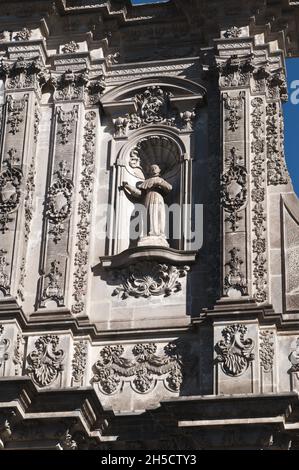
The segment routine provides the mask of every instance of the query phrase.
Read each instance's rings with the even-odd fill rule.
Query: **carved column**
[[[33,209],[36,150],[39,128],[40,112],[39,108],[41,95],[40,87],[44,80],[42,60],[39,45],[33,54],[26,54],[26,58],[10,51],[10,45],[8,45],[9,58],[1,62],[1,77],[5,82],[4,105],[2,111],[2,121],[0,142],[1,148],[0,193],[1,266],[0,289],[2,296],[17,296],[22,302],[24,299],[24,283],[26,268],[27,248]]]
[[[216,41],[217,52],[216,61],[219,74],[219,83],[221,95],[223,152],[222,157],[221,194],[223,237],[223,255],[222,300],[248,300],[248,296],[259,304],[269,302],[269,286],[268,252],[269,236],[267,231],[268,191],[267,185],[287,184],[287,180],[284,160],[283,141],[283,121],[281,109],[281,101],[286,95],[282,52],[277,48],[270,49],[264,41],[258,47],[254,36],[250,34],[249,27],[234,28],[234,36],[222,30],[222,38]]]

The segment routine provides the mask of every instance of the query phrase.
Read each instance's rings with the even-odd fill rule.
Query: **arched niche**
[[[161,170],[161,177],[172,186],[172,190],[165,199],[166,208],[171,211],[170,222],[168,229],[169,237],[167,241],[170,249],[181,250],[187,250],[188,229],[187,225],[190,218],[186,208],[191,202],[190,179],[192,162],[183,142],[174,130],[164,127],[153,126],[141,131],[136,132],[122,147],[117,157],[113,170],[113,195],[109,220],[108,238],[109,250],[109,255],[116,255],[129,248],[133,248],[138,245],[138,240],[130,237],[130,221],[135,209],[134,204],[121,188],[123,183],[126,182],[135,187],[149,177],[150,165],[158,165]],[[176,226],[172,227],[175,219]]]

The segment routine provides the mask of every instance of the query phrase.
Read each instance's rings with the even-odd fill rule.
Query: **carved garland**
[[[72,362],[72,381],[73,385],[77,385],[78,386],[83,385],[83,380],[86,367],[87,359],[87,342],[82,340],[77,343],[74,344],[74,354]]]
[[[233,377],[237,377],[243,374],[248,368],[250,363],[254,358],[252,351],[254,347],[254,342],[251,338],[245,339],[245,335],[247,332],[247,326],[240,324],[235,324],[227,327],[221,332],[224,339],[218,342],[215,347],[215,350],[217,354],[216,362],[220,363],[223,371],[227,375]]]
[[[266,111],[267,117],[266,121],[267,135],[267,173],[268,185],[288,184],[287,172],[284,157],[284,137],[283,118],[279,103],[274,102],[267,105]]]
[[[57,107],[57,120],[60,125],[59,128],[58,134],[60,137],[60,143],[64,145],[68,143],[69,142],[69,138],[72,133],[72,125],[78,118],[78,109],[79,109],[77,105],[75,105],[72,110],[67,112],[63,111],[61,107]]]
[[[117,271],[113,273],[114,280],[122,284],[114,290],[113,295],[121,295],[121,299],[126,299],[130,296],[137,298],[147,298],[153,296],[159,296],[163,295],[166,297],[174,293],[180,292],[182,288],[179,278],[185,277],[190,269],[188,266],[183,266],[179,267],[163,264],[159,264],[155,262],[140,262]]]
[[[8,271],[7,273],[7,268],[9,265],[6,258],[7,252],[6,250],[0,249],[0,290],[4,296],[5,296],[9,295],[10,291],[10,285]]]
[[[228,295],[229,290],[232,288],[240,291],[242,295],[247,295],[247,286],[245,277],[241,270],[241,267],[243,263],[238,254],[241,251],[237,248],[233,248],[230,252],[231,258],[229,262],[224,266],[228,267],[228,272],[225,277],[224,284],[224,295]]]
[[[228,127],[230,131],[235,132],[239,129],[239,121],[241,121],[241,114],[245,97],[245,93],[241,91],[238,96],[231,97],[229,94],[225,93],[223,95],[224,104],[224,108],[227,112],[226,114],[225,121],[228,122]]]
[[[95,164],[95,156],[96,122],[95,124],[96,114],[93,110],[86,114],[86,120],[84,138],[84,151],[82,157],[82,170],[80,184],[80,201],[78,207],[78,214],[79,220],[77,226],[78,227],[75,260],[76,269],[74,275],[74,290],[73,295],[75,302],[72,307],[73,314],[81,314],[84,310],[84,299],[86,294],[87,276],[88,271],[87,267],[88,259],[89,229],[91,218],[92,199],[93,191]]]
[[[62,363],[66,353],[61,349],[57,350],[59,343],[59,337],[54,335],[46,335],[38,338],[35,343],[35,349],[28,355],[27,362],[28,360],[27,372],[38,386],[43,387],[51,385],[59,376],[63,370],[63,366]]]
[[[264,372],[267,373],[272,371],[273,369],[274,355],[274,331],[264,330],[260,332],[260,360],[261,366]]]
[[[24,120],[24,111],[29,98],[29,94],[25,94],[23,98],[17,100],[13,98],[10,94],[7,98],[7,108],[8,112],[7,123],[10,133],[14,135],[20,131],[20,126]]]
[[[174,343],[169,343],[164,349],[164,356],[156,356],[157,346],[151,342],[150,344],[137,344],[132,348],[133,360],[122,357],[124,350],[123,346],[119,345],[111,346],[105,346],[100,353],[101,359],[96,362],[93,369],[95,373],[92,381],[98,383],[101,391],[106,394],[113,394],[120,390],[127,380],[135,392],[144,394],[153,390],[157,383],[159,377],[163,377],[164,386],[169,390],[173,392],[179,392],[183,379],[181,358]]]
[[[253,230],[254,236],[252,250],[255,256],[253,262],[254,267],[253,272],[255,291],[255,297],[258,303],[266,302],[267,297],[266,288],[267,284],[266,253],[266,241],[265,237],[266,225],[265,198],[265,157],[264,153],[265,147],[264,136],[265,136],[264,113],[263,101],[262,98],[254,98],[252,101],[252,132],[253,138],[251,148],[253,156],[252,165],[252,181],[253,187],[251,195],[253,203]]]

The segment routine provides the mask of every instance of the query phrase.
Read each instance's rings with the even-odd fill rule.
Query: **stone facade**
[[[284,56],[298,56],[299,2],[193,0],[171,0],[167,3],[132,7],[130,0],[2,0],[0,8],[0,338],[0,449],[172,449],[285,449],[298,447],[299,339],[299,206],[285,164],[282,104],[287,98]],[[135,201],[124,192],[124,181],[138,192],[140,180],[146,182],[152,165],[158,166],[170,192],[167,196],[159,187],[160,201],[176,209],[167,239],[134,240],[132,226]]]

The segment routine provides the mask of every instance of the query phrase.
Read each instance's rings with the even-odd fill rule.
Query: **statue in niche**
[[[122,186],[126,194],[134,198],[142,203],[144,207],[141,233],[137,245],[140,246],[169,246],[166,238],[165,229],[166,225],[165,196],[172,190],[172,186],[160,176],[161,172],[160,167],[156,164],[150,165],[149,177],[141,183],[137,183],[136,187],[131,186],[127,182],[123,182]]]

